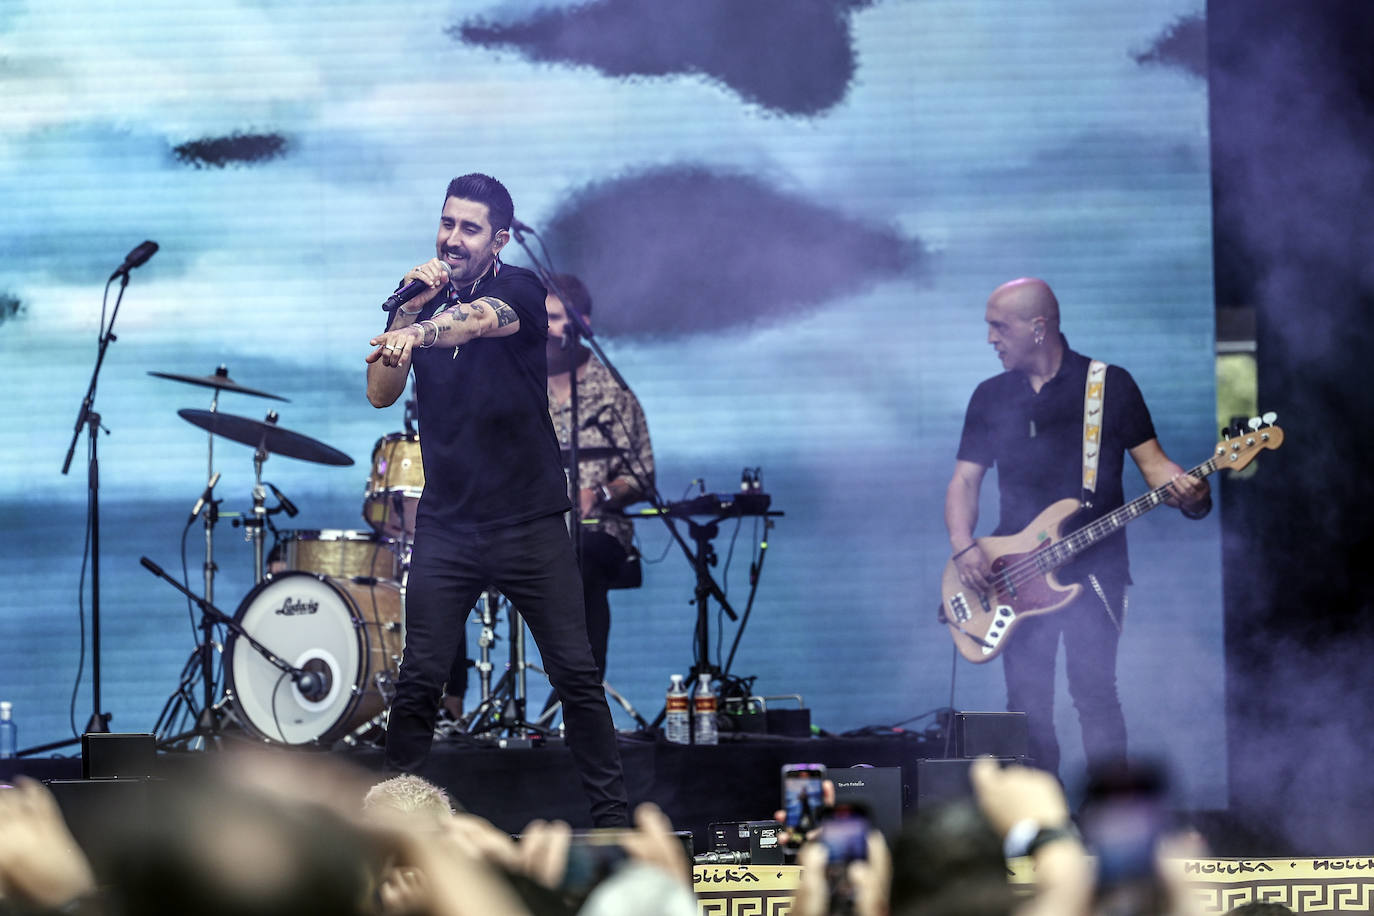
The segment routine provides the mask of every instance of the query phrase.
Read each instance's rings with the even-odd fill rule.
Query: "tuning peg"
[[[1220,430],[1220,437],[1224,440],[1229,440],[1232,436],[1232,429],[1228,426],[1223,426]]]
[[[1253,417],[1249,419],[1247,424],[1249,429],[1253,431],[1259,429],[1262,423],[1261,417]]]
[[[1265,424],[1271,426],[1277,421],[1277,414],[1274,412],[1267,412],[1262,415],[1262,419]]]

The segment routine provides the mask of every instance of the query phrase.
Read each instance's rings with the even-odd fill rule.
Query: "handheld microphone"
[[[417,279],[411,281],[400,288],[382,304],[382,311],[392,312],[421,293],[431,288],[426,281]],[[444,266],[447,272],[447,265]]]
[[[196,519],[206,504],[211,500],[213,490],[221,476],[221,472],[216,471],[210,479],[205,489],[194,505],[188,524]]]
[[[289,517],[295,517],[298,513],[298,509],[274,484],[267,482],[266,484],[270,489],[281,505],[282,509],[286,512]]]
[[[131,270],[140,266],[145,263],[159,250],[159,246],[155,241],[146,240],[129,252],[124,261],[110,276],[111,280],[122,275],[126,275]]]

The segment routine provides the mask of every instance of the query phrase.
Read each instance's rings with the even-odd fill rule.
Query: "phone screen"
[[[812,763],[800,764],[785,764],[782,769],[783,796],[782,800],[786,826],[805,831],[814,828],[818,823],[824,804],[823,784],[827,774],[825,765]]]

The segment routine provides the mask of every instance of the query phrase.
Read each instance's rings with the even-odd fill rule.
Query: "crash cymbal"
[[[583,446],[578,449],[579,462],[597,460],[616,457],[622,454],[622,450],[618,448],[609,446]],[[571,451],[565,447],[561,452],[562,461],[565,465],[571,458]]]
[[[229,378],[227,371],[227,366],[219,366],[213,376],[195,376],[173,373],[149,371],[149,375],[201,386],[283,401],[289,401],[289,399],[263,391],[244,386]]]
[[[181,409],[178,414],[192,424],[218,435],[255,448],[261,447],[268,452],[311,462],[337,466],[351,466],[354,462],[349,456],[315,439],[277,426],[275,411],[269,412],[266,420],[261,421],[234,415],[195,409]]]

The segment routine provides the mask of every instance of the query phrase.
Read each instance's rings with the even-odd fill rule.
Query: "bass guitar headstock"
[[[1250,418],[1244,428],[1238,424],[1234,427],[1225,428],[1221,431],[1222,439],[1215,448],[1214,459],[1218,468],[1224,467],[1233,470],[1244,469],[1262,450],[1279,448],[1284,438],[1283,430],[1276,425],[1277,413],[1267,412],[1259,416]]]

